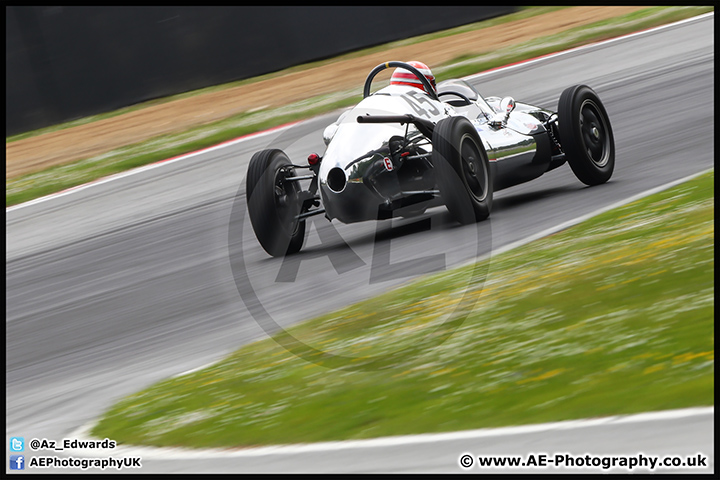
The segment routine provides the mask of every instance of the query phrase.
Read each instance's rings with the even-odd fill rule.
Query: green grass
[[[103,154],[18,177],[6,179],[6,206],[16,205],[30,200],[134,168],[218,144],[244,135],[313,116],[357,103],[363,96],[343,96],[338,101],[338,95],[330,95],[323,98],[317,97],[268,112],[243,113],[229,118],[197,127],[181,133],[162,135],[143,142],[122,147]]]
[[[361,98],[359,85],[356,92],[336,92],[312,98],[287,107],[239,115],[181,133],[165,135],[99,155],[15,178],[6,179],[6,206],[15,205],[116,173],[210,146],[249,133],[320,114],[357,103]],[[620,17],[513,47],[478,56],[470,52],[447,64],[434,67],[435,72],[443,78],[459,77],[552,52],[697,15],[713,10],[713,7],[653,7]],[[413,43],[437,37],[466,31],[543,13],[555,7],[527,8],[511,15],[408,40]],[[294,68],[303,69],[337,60],[333,59]],[[224,86],[209,87],[203,91],[225,88],[239,84],[235,82]],[[43,133],[65,127],[59,126],[27,134]],[[347,55],[370,54],[375,49],[368,49]],[[113,112],[91,118],[95,120],[118,114]],[[169,98],[172,99],[197,94],[197,91]],[[248,83],[280,73],[239,82]],[[72,124],[88,123],[89,119],[82,119]],[[122,110],[126,112],[142,107],[135,106]],[[5,141],[17,140],[22,136],[15,136]],[[160,99],[144,105],[167,101]],[[403,42],[393,42],[388,48]],[[289,69],[281,73],[288,73],[294,69]]]
[[[466,76],[478,72],[567,49],[604,40],[657,26],[674,22],[713,11],[714,7],[651,7],[622,16],[567,30],[558,34],[542,37],[538,39],[489,52],[464,53],[436,70],[444,77],[451,78]]]
[[[374,47],[366,48],[329,59],[311,62],[255,77],[207,87],[166,97],[151,100],[110,112],[94,115],[52,126],[6,137],[7,143],[73,127],[116,116],[152,106],[211,92],[224,90],[306,70],[338,61],[355,58],[401,46],[411,45],[426,41],[450,36],[527,18],[563,9],[569,7],[520,7],[519,11],[512,14],[502,16],[487,20],[428,34],[418,36]]]
[[[274,337],[248,345],[214,366],[154,385],[117,403],[93,428],[92,434],[132,444],[197,447],[232,447],[366,438],[526,424],[714,404],[714,177],[713,173],[598,216],[579,225],[481,263],[423,278],[399,289],[296,326]],[[445,332],[447,318],[457,312],[458,303],[467,317]],[[291,334],[301,357],[289,352],[278,343],[287,344]],[[487,276],[484,282],[472,283],[478,267]],[[340,355],[354,360],[338,361]]]

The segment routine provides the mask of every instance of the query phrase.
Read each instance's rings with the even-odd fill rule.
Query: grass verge
[[[166,97],[151,100],[117,110],[87,117],[44,128],[6,137],[6,143],[65,129],[127,113],[154,105],[171,102],[180,99],[254,83],[292,73],[306,70],[341,60],[346,60],[406,45],[410,45],[502,24],[560,10],[568,7],[519,7],[519,11],[514,13],[441,31],[405,39],[374,47],[370,47],[328,59],[316,61],[255,77],[219,85],[211,86],[192,91]]]
[[[200,371],[161,382],[114,405],[92,430],[93,435],[115,439],[122,443],[168,446],[235,448],[258,445],[354,439],[526,424],[714,404],[714,171],[692,181],[603,214],[581,224],[484,262],[488,272],[483,286],[474,288],[474,309],[448,340],[432,350],[421,349],[429,332],[434,332],[467,289],[473,265],[430,276],[391,292],[290,328],[288,332],[315,348],[357,358],[360,365],[381,354],[418,347],[418,355],[404,355],[366,370],[332,369],[321,354],[316,362],[307,362],[268,339],[245,346],[220,363]]]
[[[295,121],[312,117],[357,103],[363,96],[339,96],[335,94],[296,103],[276,110],[241,114],[216,122],[194,128],[184,132],[159,136],[143,142],[122,147],[103,154],[62,165],[54,166],[32,174],[6,179],[6,206],[12,206],[134,168],[212,146],[245,135]]]
[[[11,206],[133,168],[214,145],[253,132],[353,105],[361,99],[361,95],[351,92],[335,92],[330,94],[312,98],[283,108],[240,115],[205,125],[180,133],[164,135],[139,143],[116,149],[106,153],[19,177],[6,179],[6,206]],[[447,64],[438,66],[436,72],[446,78],[459,77],[561,50],[668,23],[712,11],[714,7],[653,7],[610,20],[595,23],[580,29],[572,29],[565,33],[541,38],[535,41],[479,56],[470,52]],[[447,35],[451,32],[459,33],[476,28],[510,20],[503,18],[491,20],[434,35]],[[512,15],[521,17],[547,12],[541,7],[538,11],[527,9]],[[414,38],[414,42],[435,38],[431,35]],[[181,94],[187,97],[195,93]],[[21,138],[15,135],[12,140]]]
[[[712,11],[714,7],[652,7],[618,17],[594,23],[586,26],[570,29],[564,32],[548,36],[506,48],[487,54],[478,54],[466,53],[438,69],[438,73],[442,73],[444,77],[452,78],[465,76],[482,71],[571,48],[601,41],[658,26],[671,23]]]

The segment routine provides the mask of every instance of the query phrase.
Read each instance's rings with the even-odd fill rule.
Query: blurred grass
[[[641,10],[622,16],[597,22],[586,26],[574,28],[558,34],[548,36],[488,53],[475,54],[467,53],[459,56],[437,69],[438,73],[450,78],[461,77],[524,60],[608,39],[703,14],[714,10],[714,7],[680,7],[653,7]]]
[[[338,56],[292,67],[252,78],[207,87],[166,97],[151,100],[109,112],[86,117],[72,121],[7,137],[6,144],[15,141],[69,128],[120,115],[152,106],[207,93],[232,88],[286,75],[292,73],[306,70],[342,60],[351,59],[401,46],[414,44],[502,24],[560,10],[568,7],[519,7],[519,11],[514,13],[441,31],[409,38],[373,47],[363,49]]]
[[[78,161],[6,180],[6,206],[11,206],[133,168],[204,148],[247,134],[356,104],[363,97],[357,92],[334,92],[305,100],[283,108],[241,114],[180,133],[165,135]],[[433,67],[434,71],[446,78],[460,77],[556,51],[691,17],[714,10],[714,7],[652,7],[610,20],[595,23],[591,25],[477,57],[471,52],[448,64]],[[559,7],[531,7],[510,15],[430,35],[435,38],[528,17],[559,9]],[[123,113],[152,104],[255,81],[269,77],[265,76],[167,98],[122,110]],[[346,55],[366,54],[379,49],[388,48],[388,45]],[[303,69],[337,60],[333,59],[294,68]],[[114,112],[101,116],[89,117],[92,121],[118,114]],[[414,43],[430,39],[426,35],[409,40]],[[5,142],[17,140],[20,136],[8,137]],[[285,74],[294,69],[288,69],[273,75]],[[52,130],[44,129],[35,132],[45,133]],[[59,125],[50,129],[67,128]]]
[[[222,120],[197,127],[181,133],[163,135],[143,142],[122,147],[103,154],[63,165],[54,166],[38,172],[6,180],[6,206],[16,205],[42,196],[57,192],[101,178],[155,162],[215,145],[241,136],[324,113],[357,103],[363,96],[346,96],[338,100],[338,95],[331,95],[324,99],[316,98],[300,102],[269,112],[244,113]]]
[[[91,434],[123,443],[168,446],[239,448],[258,445],[354,439],[516,425],[714,404],[714,171],[689,182],[606,213],[571,228],[483,262],[488,274],[483,286],[468,284],[474,265],[426,277],[378,297],[292,327],[287,332],[313,348],[354,358],[354,364],[373,368],[350,370],[337,363],[327,354],[316,355],[314,363],[301,359],[270,339],[245,346],[220,363],[196,372],[164,381],[116,403],[94,427]],[[473,297],[471,314],[443,344],[427,349],[428,341],[469,290]],[[273,338],[284,343],[288,334],[280,333]]]

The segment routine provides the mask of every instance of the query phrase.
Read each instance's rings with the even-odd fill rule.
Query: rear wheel
[[[435,169],[440,193],[451,215],[462,224],[469,224],[486,219],[491,213],[493,194],[493,187],[488,158],[477,131],[468,119],[459,116],[444,119],[438,122],[433,133],[433,165]]]
[[[288,181],[286,178],[295,176],[295,171],[289,159],[282,150],[275,149],[259,151],[253,155],[250,162],[246,182],[246,195],[249,214],[252,226],[258,240],[265,251],[274,257],[278,257],[298,252],[303,245],[305,233],[305,221],[296,219],[301,209],[301,203],[298,198],[300,188],[296,181]]]
[[[570,165],[574,173],[579,180],[587,185],[597,185],[607,182],[612,175],[615,163],[615,154],[614,137],[608,116],[604,106],[597,95],[590,87],[583,85],[577,85],[563,90],[560,98],[558,107],[560,142]]]

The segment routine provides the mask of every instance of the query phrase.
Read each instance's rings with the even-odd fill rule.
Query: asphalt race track
[[[491,220],[467,227],[454,226],[443,207],[429,211],[419,219],[408,219],[333,226],[351,249],[321,245],[317,231],[312,227],[304,251],[300,254],[295,281],[276,282],[283,260],[268,258],[245,225],[243,238],[232,235],[238,227],[231,224],[231,209],[237,194],[242,204],[247,164],[253,152],[279,144],[300,164],[310,151],[324,152],[321,131],[338,113],[304,122],[282,132],[264,135],[36,204],[6,211],[6,309],[7,437],[61,439],[99,415],[116,400],[161,379],[204,365],[265,334],[238,293],[229,259],[230,243],[241,249],[253,291],[278,324],[287,325],[373,295],[410,278],[390,274],[370,282],[376,234],[395,263],[433,254],[441,260],[432,268],[447,268],[636,194],[712,167],[714,143],[714,16],[472,78],[482,95],[512,95],[516,100],[555,110],[562,89],[581,82],[595,89],[608,110],[617,145],[615,174],[609,183],[587,189],[566,165],[532,182],[497,193]],[[713,416],[657,424],[648,422],[624,432],[546,434],[508,439],[495,451],[492,442],[443,444],[344,451],[340,454],[215,459],[211,462],[143,459],[144,471],[325,471],[461,471],[456,459],[464,450],[477,454],[531,451],[567,451],[574,445],[583,445],[578,453],[637,452],[672,454],[704,452],[713,460]],[[315,224],[322,230],[328,222],[321,218]]]

